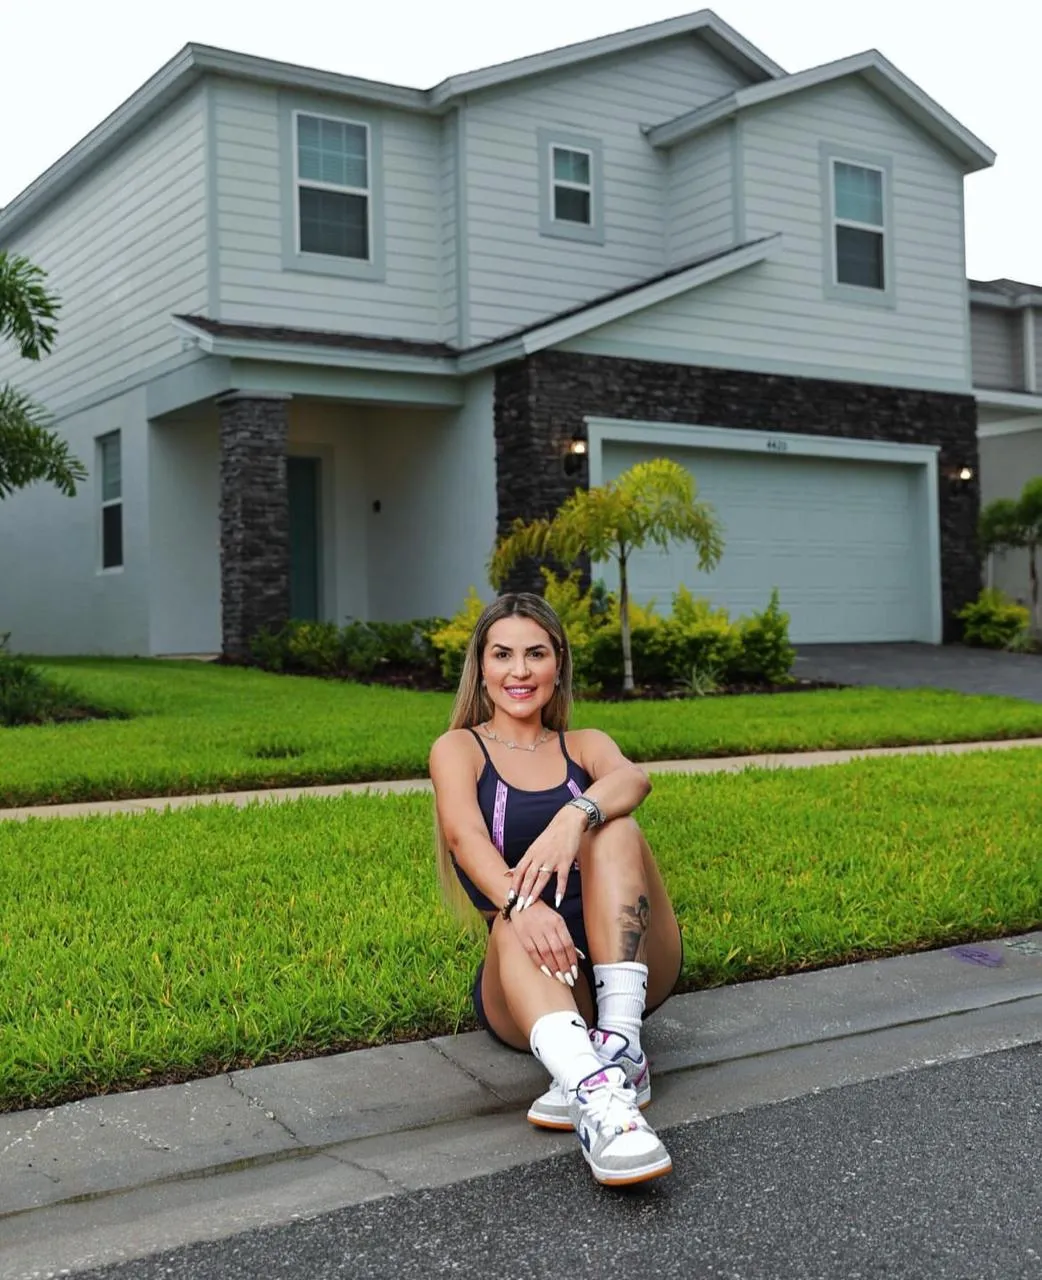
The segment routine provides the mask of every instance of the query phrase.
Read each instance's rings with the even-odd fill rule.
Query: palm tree
[[[38,480],[51,483],[69,497],[76,493],[76,482],[86,478],[86,469],[71,455],[67,443],[48,427],[48,415],[26,395],[9,384],[0,384],[0,499]],[[46,291],[44,272],[24,258],[0,250],[0,340],[11,339],[23,358],[36,361],[51,350],[56,336],[55,320],[59,307],[58,299]]]
[[[551,558],[570,566],[585,552],[593,562],[614,559],[618,565],[621,638],[623,654],[623,689],[628,692],[634,689],[629,608],[627,565],[632,552],[650,543],[666,550],[672,541],[693,543],[698,552],[699,568],[705,572],[717,563],[724,548],[719,524],[709,505],[696,501],[695,483],[688,469],[669,459],[656,459],[633,466],[614,481],[588,490],[576,489],[551,519],[540,519],[527,523],[519,519],[495,548],[489,567],[490,580],[498,591],[515,564],[528,557]]]
[[[1042,633],[1042,616],[1040,612],[1040,588],[1037,554],[1042,542],[1042,475],[1027,481],[1019,499],[998,499],[988,504],[981,513],[978,529],[978,539],[981,550],[987,556],[1007,550],[1024,549],[1028,555],[1030,592],[1033,626],[1036,633]]]

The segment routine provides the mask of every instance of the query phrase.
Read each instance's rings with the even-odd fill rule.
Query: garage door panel
[[[668,612],[673,594],[681,584],[727,609],[735,616],[763,609],[774,586],[791,618],[791,637],[798,643],[920,639],[925,629],[922,556],[916,540],[919,526],[917,468],[906,465],[686,448],[666,448],[609,442],[603,446],[604,477],[611,480],[638,461],[671,456],[692,470],[700,498],[712,505],[724,529],[724,555],[712,574],[701,573],[691,547],[634,552],[630,562],[631,595],[640,604],[654,599],[660,612]]]

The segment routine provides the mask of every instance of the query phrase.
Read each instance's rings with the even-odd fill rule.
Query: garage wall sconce
[[[954,466],[946,468],[943,473],[946,479],[956,484],[966,484],[973,480],[975,474],[973,468],[967,465],[960,466]]]
[[[578,436],[573,436],[567,446],[564,456],[564,473],[569,476],[574,476],[580,473],[583,461],[588,451],[588,445],[586,440]]]

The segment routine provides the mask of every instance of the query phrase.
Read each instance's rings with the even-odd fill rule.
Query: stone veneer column
[[[289,619],[290,608],[289,520],[287,475],[288,395],[280,393],[232,393],[218,400],[220,427],[220,554],[221,571],[222,649],[225,656],[236,659],[248,658],[250,638],[263,626],[280,626]]]

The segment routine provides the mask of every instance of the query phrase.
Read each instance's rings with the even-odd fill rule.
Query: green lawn
[[[358,796],[247,808],[208,806],[173,813],[0,824],[0,1109],[45,1105],[118,1087],[208,1074],[229,1067],[470,1027],[469,986],[480,945],[440,909],[435,894],[429,795]],[[641,816],[676,902],[687,945],[683,984],[688,989],[1038,927],[1042,922],[1042,787],[1042,750],[862,761],[832,768],[698,777],[660,776]],[[795,697],[761,700],[764,706],[796,703]]]
[[[80,690],[87,702],[119,711],[132,718],[0,730],[0,806],[423,776],[430,743],[446,727],[452,696],[283,676],[201,663],[105,659],[50,659],[45,667]],[[847,689],[839,691],[633,703],[578,703],[574,723],[605,728],[633,759],[644,760],[1042,735],[1042,705],[1011,699],[976,697],[926,690]]]

